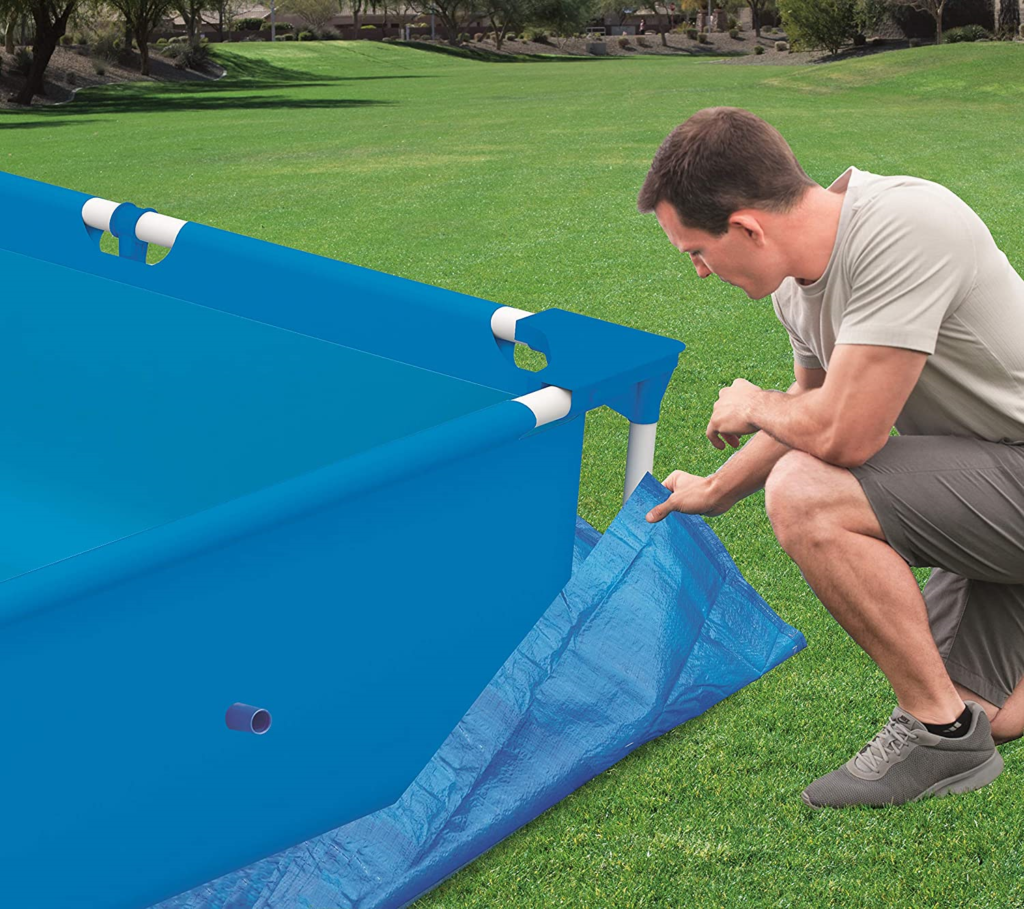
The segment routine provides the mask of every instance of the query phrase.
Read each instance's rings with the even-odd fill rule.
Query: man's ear
[[[741,210],[734,213],[729,220],[730,229],[734,227],[743,232],[743,235],[754,242],[756,246],[763,246],[765,242],[764,226],[758,212],[751,210]]]

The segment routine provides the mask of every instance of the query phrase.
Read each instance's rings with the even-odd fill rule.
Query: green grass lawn
[[[665,241],[653,217],[637,215],[634,200],[658,142],[691,112],[708,105],[741,105],[767,118],[785,134],[812,178],[827,184],[851,164],[878,173],[919,175],[948,185],[978,211],[1018,270],[1024,266],[1024,46],[999,44],[923,48],[812,67],[758,67],[656,57],[494,65],[378,44],[240,45],[216,52],[230,74],[217,84],[134,84],[84,91],[67,107],[0,114],[0,169],[533,310],[558,306],[680,338],[688,344],[664,405],[655,473],[712,471],[725,458],[702,435],[717,389],[739,376],[766,387],[784,387],[792,378],[789,344],[767,301],[755,302],[715,279],[699,283],[690,264]],[[425,909],[484,907],[985,907],[1024,906],[1024,746],[1006,745],[1004,775],[984,791],[894,810],[811,813],[798,799],[805,784],[844,761],[881,727],[895,702],[882,675],[827,615],[775,542],[757,494],[712,523],[746,576],[778,612],[807,635],[809,649],[704,715],[634,753],[420,901]],[[589,415],[580,514],[603,530],[619,508],[626,424],[610,411]],[[510,507],[496,488],[494,509]]]

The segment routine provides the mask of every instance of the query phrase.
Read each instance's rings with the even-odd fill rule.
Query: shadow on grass
[[[395,42],[394,46],[406,47],[466,59],[499,63],[534,62],[564,62],[607,61],[623,58],[610,55],[606,56],[592,56],[557,54],[515,54],[501,53],[481,48],[456,47],[445,45],[437,45],[415,41]]]
[[[29,109],[9,111],[0,111],[0,131],[18,129],[31,129],[43,127],[48,128],[58,126],[88,124],[101,121],[93,119],[66,118],[61,120],[42,120],[26,121],[14,120],[21,115],[27,113],[38,114],[47,112],[45,108],[38,107]]]
[[[10,125],[6,128],[30,128],[92,121],[80,119],[78,115],[124,113],[158,113],[241,110],[261,111],[274,110],[341,110],[387,106],[397,102],[367,99],[321,98],[298,98],[291,94],[276,96],[248,93],[242,94],[239,89],[250,89],[250,84],[233,88],[222,83],[161,85],[154,92],[152,83],[136,84],[130,87],[123,84],[107,87],[101,92],[80,92],[72,104],[59,106],[26,108],[22,111],[11,111],[7,116],[16,117],[20,114],[29,114],[46,119]],[[138,85],[145,85],[149,90],[141,89]]]
[[[623,54],[595,55],[569,54],[520,54],[504,53],[482,48],[466,47],[456,47],[413,41],[407,42],[395,42],[395,45],[467,59],[499,63],[532,62],[568,62],[603,61],[645,58],[662,60],[669,56],[708,58],[742,57],[748,54],[744,51],[734,51],[717,49],[713,45],[688,48],[671,48],[671,53],[646,54],[638,52],[632,55]]]

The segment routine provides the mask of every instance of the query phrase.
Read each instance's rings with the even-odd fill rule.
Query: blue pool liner
[[[648,474],[603,536],[578,517],[572,578],[400,799],[393,805],[161,903],[154,909],[394,909],[407,905],[641,745],[698,715],[807,646],[802,634],[780,619],[740,574],[720,541],[703,519],[673,512],[660,524],[647,524],[645,514],[669,492]],[[481,608],[487,608],[487,591],[481,591]]]

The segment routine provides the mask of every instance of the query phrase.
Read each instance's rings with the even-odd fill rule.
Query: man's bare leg
[[[916,580],[906,562],[885,542],[883,532],[856,478],[847,470],[830,465],[804,452],[792,451],[779,460],[765,486],[767,511],[780,544],[800,568],[809,585],[836,620],[873,659],[891,683],[900,706],[922,722],[938,724],[953,721],[964,709],[963,702],[947,673],[931,633],[925,604]]]
[[[997,707],[970,690],[956,683],[953,685],[963,700],[973,700],[984,709],[992,726],[993,737],[997,746],[1024,736],[1024,679],[1022,679],[1001,708]]]

